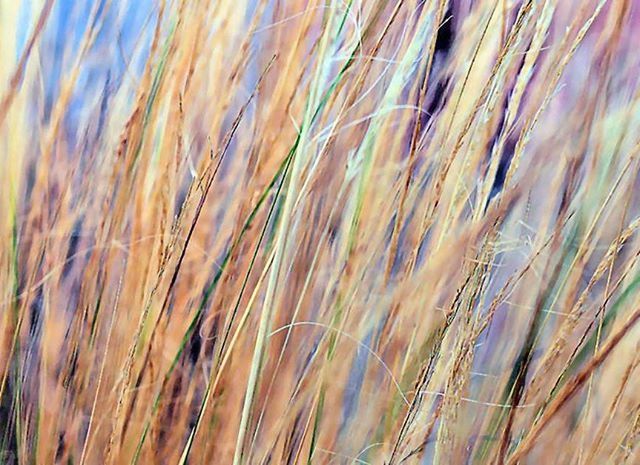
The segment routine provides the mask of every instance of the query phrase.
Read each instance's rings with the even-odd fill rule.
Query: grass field
[[[0,0],[0,465],[287,464],[640,464],[640,0]]]

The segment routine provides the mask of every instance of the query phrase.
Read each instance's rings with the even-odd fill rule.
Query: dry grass
[[[0,238],[0,463],[5,464],[431,464],[640,464],[640,305],[640,161],[640,2],[633,0],[177,0],[131,1],[1,0],[0,5]]]

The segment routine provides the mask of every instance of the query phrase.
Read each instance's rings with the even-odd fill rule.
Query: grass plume
[[[630,0],[139,0],[27,0],[0,2],[0,264],[0,464],[432,464],[635,464],[640,460],[640,395],[635,381],[640,374],[640,265],[640,54],[640,3]]]

